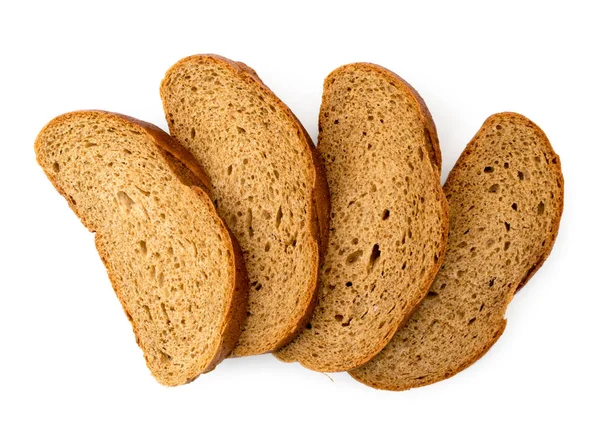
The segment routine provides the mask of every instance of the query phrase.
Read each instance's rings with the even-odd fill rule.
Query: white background
[[[324,419],[476,419],[600,419],[599,394],[598,300],[600,296],[598,194],[600,68],[598,64],[600,29],[593,2],[492,2],[357,2],[241,2],[237,4],[221,1],[135,6],[107,1],[68,3],[57,1],[32,2],[3,0],[0,7],[0,114],[2,119],[0,169],[0,419],[230,419]],[[448,381],[402,393],[377,391],[357,383],[343,372],[328,376],[309,371],[296,364],[285,364],[268,355],[225,361],[213,372],[184,387],[164,388],[151,377],[88,233],[37,167],[32,146],[38,131],[54,116],[71,110],[97,108],[121,112],[166,127],[158,90],[164,71],[185,55],[210,52],[246,62],[297,114],[315,140],[323,78],[336,67],[354,61],[371,61],[388,67],[410,82],[423,95],[437,124],[444,161],[443,178],[486,117],[495,112],[514,111],[525,114],[544,129],[562,160],[566,189],[565,209],[559,236],[549,260],[509,306],[507,331],[487,355],[473,366]]]

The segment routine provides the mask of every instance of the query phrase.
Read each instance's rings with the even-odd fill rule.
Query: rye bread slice
[[[367,362],[383,348],[427,293],[443,259],[448,230],[447,207],[439,180],[438,168],[441,163],[435,127],[423,101],[410,86],[395,74],[379,66],[366,63],[355,63],[338,68],[325,79],[319,122],[319,137],[318,150],[323,159],[331,194],[331,212],[329,246],[320,275],[320,286],[317,305],[307,328],[290,344],[275,355],[284,361],[296,361],[313,370],[330,372],[348,370]]]
[[[560,161],[542,130],[525,117],[512,113],[503,113],[490,116],[468,145],[450,174],[444,188],[449,205],[450,225],[449,243],[444,263],[425,300],[403,329],[399,330],[387,347],[367,364],[349,373],[356,379],[376,389],[401,390],[427,385],[453,376],[483,356],[503,332],[506,324],[504,314],[515,293],[539,268],[549,254],[556,238],[563,207],[564,192]]]
[[[327,245],[328,197],[326,182],[313,144],[303,127],[290,110],[262,82],[254,71],[244,64],[213,55],[196,55],[181,60],[168,71],[161,85],[161,95],[171,134],[192,153],[211,178],[212,197],[219,212],[240,242],[249,276],[250,286],[247,320],[238,344],[232,353],[237,356],[260,354],[277,349],[290,341],[305,324],[314,304],[321,244]]]
[[[163,131],[152,125],[126,116],[100,111],[80,111],[59,116],[46,125],[39,134],[35,143],[37,160],[54,186],[67,200],[68,204],[89,230],[96,233],[95,242],[114,289],[131,324],[150,371],[160,383],[171,386],[185,383],[212,369],[227,356],[237,341],[244,319],[248,285],[240,249],[217,213],[207,193],[207,177],[192,157]]]

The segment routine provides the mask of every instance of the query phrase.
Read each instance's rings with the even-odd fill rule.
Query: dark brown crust
[[[425,381],[421,380],[416,381],[409,387],[400,386],[398,387],[381,384],[376,381],[370,382],[356,376],[350,371],[349,375],[359,382],[368,386],[379,390],[398,391],[403,391],[436,383],[443,380],[450,378],[469,367],[486,354],[489,350],[497,341],[505,330],[506,324],[505,319],[504,322],[499,330],[495,334],[490,342],[485,346],[483,350],[472,359],[470,359],[459,367],[459,368],[451,372],[445,373],[443,377],[438,379]]]
[[[210,371],[230,353],[241,333],[241,328],[246,317],[245,306],[249,289],[246,271],[241,251],[236,239],[219,216],[207,193],[210,186],[209,180],[204,171],[188,152],[157,126],[125,115],[99,110],[83,110],[60,115],[47,124],[39,133],[43,133],[47,127],[58,124],[67,119],[79,116],[101,116],[119,119],[144,130],[153,140],[155,145],[163,152],[163,156],[167,161],[176,160],[182,164],[193,174],[195,185],[190,186],[214,213],[215,220],[220,224],[224,236],[230,239],[230,251],[234,259],[235,277],[231,295],[230,305],[224,319],[221,335],[221,343],[214,357],[198,375]],[[59,186],[55,177],[44,170],[47,176],[59,193],[64,197],[71,208],[89,230],[96,233],[95,238],[95,243],[101,259],[105,266],[112,286],[133,329],[137,343],[141,347],[137,328],[134,323],[132,318],[123,305],[124,301],[110,270],[110,266],[106,258],[107,254],[102,248],[99,241],[102,235],[93,230],[91,225],[82,218],[77,209],[68,198],[66,194]],[[38,164],[44,169],[40,160],[39,134],[34,145]],[[193,381],[197,376],[187,379],[184,383],[165,384],[159,377],[155,376],[157,380],[168,386],[173,386]],[[178,174],[175,166],[169,166],[181,179],[184,175]]]
[[[312,190],[312,202],[308,213],[311,215],[311,232],[318,249],[319,259],[315,262],[313,282],[309,287],[311,291],[303,316],[292,323],[288,334],[277,343],[270,351],[276,350],[291,342],[304,327],[312,314],[316,302],[318,282],[318,271],[327,247],[329,230],[329,191],[323,166],[320,160],[314,144],[298,119],[293,113],[262,81],[254,70],[242,62],[237,62],[215,54],[202,54],[184,58],[172,66],[167,72],[164,80],[168,80],[170,74],[182,63],[189,60],[208,59],[226,65],[241,78],[257,86],[267,95],[275,101],[297,128],[298,136],[310,152],[315,170],[314,177],[314,184]],[[167,115],[167,109],[164,114]]]
[[[218,363],[229,356],[237,343],[238,339],[242,332],[242,328],[245,322],[248,297],[249,285],[248,277],[245,266],[242,251],[237,240],[232,232],[223,221],[223,226],[232,240],[233,254],[236,274],[234,288],[234,292],[229,310],[225,317],[229,322],[224,330],[222,334],[222,344],[219,352],[213,359],[205,371],[205,373],[214,369]],[[199,194],[206,194],[199,188],[195,188]]]
[[[322,99],[323,104],[328,96],[332,84],[337,74],[351,68],[364,68],[370,71],[376,71],[394,83],[405,87],[408,94],[412,96],[419,109],[424,129],[424,135],[432,147],[427,150],[437,151],[439,167],[431,161],[431,167],[435,179],[439,180],[441,164],[441,158],[436,129],[430,114],[423,100],[410,85],[394,73],[381,66],[369,63],[353,63],[338,68],[331,72],[324,81]],[[426,279],[421,286],[417,299],[406,307],[411,309],[397,324],[390,329],[389,334],[382,338],[375,351],[360,360],[354,362],[353,368],[364,365],[385,347],[397,330],[406,324],[420,303],[426,296],[442,264],[446,249],[449,225],[448,212],[448,206],[439,181],[437,181],[435,193],[441,206],[442,234],[440,245],[438,262],[431,267]],[[331,367],[320,367],[307,364],[303,361],[299,361],[301,365],[315,371],[331,371]],[[319,116],[319,129],[325,118],[322,106]],[[295,360],[282,357],[276,354],[277,358],[285,362],[290,362]],[[436,158],[429,152],[430,159]],[[345,371],[343,368],[336,371]],[[322,133],[319,133],[319,140]]]
[[[560,184],[560,195],[556,198],[558,210],[550,230],[548,239],[540,257],[536,263],[525,275],[519,284],[515,292],[520,290],[540,267],[550,254],[556,239],[564,206],[564,179],[562,173],[560,159],[553,149],[545,133],[533,122],[521,114],[510,112],[504,112],[495,114],[487,118],[485,122],[465,148],[449,175],[444,187],[455,181],[458,170],[472,155],[481,134],[485,132],[495,119],[500,117],[517,119],[526,126],[534,129],[538,135],[539,143],[551,159],[556,159],[556,164],[550,167]],[[452,377],[470,366],[486,354],[491,347],[495,344],[504,331],[507,322],[503,319],[503,324],[490,341],[481,351],[476,353],[453,371],[445,373],[437,378],[425,381],[416,381],[409,386],[404,385],[396,387],[389,385],[383,385],[376,382],[368,382],[363,378],[359,378],[350,373],[353,378],[362,383],[377,389],[400,391],[432,384]],[[505,303],[504,313],[515,294],[508,296]]]

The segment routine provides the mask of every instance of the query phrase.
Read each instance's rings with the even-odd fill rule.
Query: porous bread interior
[[[344,371],[364,363],[381,350],[426,293],[439,266],[445,244],[447,227],[445,203],[438,177],[431,165],[425,145],[424,128],[419,107],[415,98],[402,81],[383,68],[364,64],[346,66],[333,72],[326,80],[321,111],[318,149],[324,161],[331,197],[330,235],[327,253],[321,270],[317,305],[309,325],[292,343],[276,354],[284,361],[297,360],[306,367],[320,371]]]
[[[516,114],[507,113],[491,116],[467,148],[455,166],[444,188],[449,205],[450,227],[449,242],[444,263],[425,300],[404,328],[400,329],[385,349],[366,365],[350,372],[357,380],[378,388],[401,390],[433,383],[456,374],[482,356],[503,332],[505,325],[504,313],[517,288],[537,270],[550,251],[555,240],[563,204],[563,183],[559,160],[541,130],[527,119]]]
[[[112,284],[131,323],[150,370],[160,383],[171,385],[186,383],[208,369],[220,350],[226,315],[231,302],[235,267],[228,235],[208,198],[188,187],[195,178],[184,166],[154,144],[153,138],[140,127],[110,115],[88,112],[59,117],[44,129],[35,144],[38,160],[48,176],[89,230],[96,233],[96,245],[108,271]]]
[[[311,152],[301,139],[297,123],[291,119],[281,103],[243,70],[234,68],[220,59],[208,56],[193,56],[179,62],[167,74],[160,89],[171,134],[191,152],[211,178],[213,199],[218,211],[238,239],[243,252],[250,283],[247,319],[234,354],[239,356],[264,353],[277,348],[288,342],[297,330],[313,298],[317,281],[318,249],[313,230],[315,209],[310,209],[315,175]]]

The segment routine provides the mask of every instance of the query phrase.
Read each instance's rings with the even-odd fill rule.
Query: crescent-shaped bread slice
[[[328,233],[328,195],[326,182],[313,144],[303,127],[286,105],[265,86],[254,71],[244,64],[213,55],[197,55],[182,59],[170,68],[161,84],[161,95],[171,135],[190,151],[210,176],[213,200],[218,211],[240,242],[249,276],[250,286],[247,320],[238,344],[232,353],[236,356],[252,355],[268,352],[287,344],[306,323],[314,305],[320,259]]]
[[[441,163],[435,127],[425,104],[412,87],[392,72],[379,66],[367,63],[355,63],[338,68],[325,79],[319,122],[319,138],[318,149],[323,159],[330,188],[331,214],[329,244],[320,275],[320,285],[317,305],[307,328],[290,344],[275,355],[284,361],[296,361],[313,370],[329,372],[349,370],[367,362],[385,346],[425,296],[441,264],[445,251],[448,227],[446,202],[440,185],[438,168]]]
[[[502,113],[490,116],[459,158],[444,187],[449,206],[450,226],[449,242],[444,263],[426,298],[404,328],[400,329],[385,349],[367,364],[350,372],[354,378],[372,387],[391,390],[403,390],[426,385],[451,377],[481,358],[503,333],[506,323],[504,314],[515,293],[537,271],[549,254],[556,238],[563,207],[564,192],[560,161],[542,130],[525,117],[514,113]]]
[[[228,355],[238,339],[244,319],[248,285],[242,257],[238,245],[218,215],[206,191],[208,179],[191,155],[160,129],[150,124],[121,115],[100,111],[80,111],[59,116],[46,125],[39,134],[35,143],[37,160],[54,186],[67,200],[68,204],[89,230],[95,233],[95,242],[114,289],[133,328],[137,342],[143,351],[149,369],[160,383],[172,386],[189,382],[202,373],[211,370]]]

